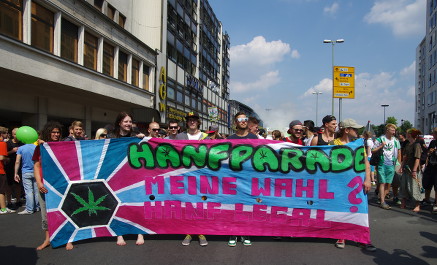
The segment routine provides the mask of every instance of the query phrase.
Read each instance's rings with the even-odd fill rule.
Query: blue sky
[[[344,39],[345,43],[335,44],[335,65],[355,67],[355,99],[343,99],[342,119],[353,118],[359,123],[365,125],[369,119],[374,125],[383,123],[383,109],[380,104],[390,104],[386,109],[386,117],[393,116],[398,119],[399,125],[401,119],[408,120],[414,124],[414,112],[415,60],[416,48],[425,35],[426,0],[246,0],[208,0],[231,40],[231,98],[238,100],[254,108],[268,127],[283,129],[292,120],[316,120],[316,96],[311,93],[317,91],[324,93],[319,96],[318,126],[322,117],[331,113],[332,77],[332,45],[323,43],[324,39]],[[338,118],[338,99],[335,99],[335,114]]]

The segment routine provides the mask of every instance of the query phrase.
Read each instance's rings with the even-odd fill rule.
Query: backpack
[[[374,153],[373,152],[370,160],[370,162],[369,160],[370,165],[374,166],[378,166],[380,164],[382,155],[383,155],[383,149],[385,148],[382,148],[380,149]],[[381,138],[377,138],[376,141],[380,142],[383,140],[377,140]]]
[[[370,162],[369,160],[370,165],[374,166],[378,166],[379,165],[381,161],[381,157],[383,153],[383,148],[380,149],[374,153],[373,152],[370,160]]]

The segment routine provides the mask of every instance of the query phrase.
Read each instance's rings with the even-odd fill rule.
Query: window
[[[84,66],[88,68],[96,70],[97,68],[97,51],[98,41],[97,37],[96,37],[91,34],[87,32],[85,32],[84,45]]]
[[[167,87],[167,97],[170,99],[174,99],[175,95],[175,93],[174,88],[170,87]]]
[[[94,7],[95,7],[101,11],[102,11],[102,8],[104,0],[94,0]]]
[[[132,85],[137,86],[139,85],[139,61],[135,59],[132,59],[132,74],[131,81]]]
[[[107,16],[112,20],[114,20],[116,9],[112,6],[109,4],[108,3],[107,10]]]
[[[124,28],[126,20],[126,17],[120,13],[119,14],[119,19],[118,24],[122,27]]]
[[[54,32],[54,13],[50,11],[38,4],[32,1],[32,8],[31,35],[31,45],[38,48],[49,52],[53,52]]]
[[[68,60],[75,62],[77,62],[77,58],[78,32],[78,27],[72,23],[67,20],[63,19],[62,18],[61,35],[61,57]]]
[[[186,94],[185,97],[185,105],[190,106],[190,98],[188,94]]]
[[[183,94],[179,91],[178,90],[176,96],[177,96],[176,100],[181,103],[183,103]]]
[[[126,53],[120,51],[119,54],[118,74],[118,79],[122,81],[127,81],[127,63],[128,57]]]
[[[150,91],[149,87],[149,83],[150,69],[147,65],[143,64],[143,89]]]
[[[110,75],[108,76],[113,76],[114,62],[114,47],[106,43],[104,43],[103,48],[103,74]]]
[[[22,40],[22,0],[7,0],[0,2],[0,33],[18,40]]]

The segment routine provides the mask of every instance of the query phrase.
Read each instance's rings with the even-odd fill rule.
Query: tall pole
[[[386,115],[385,111],[386,107],[390,106],[387,104],[382,104],[381,107],[383,107],[384,111],[384,117],[383,124],[387,123],[386,122]]]
[[[331,66],[332,74],[332,115],[334,115],[334,109],[335,111],[334,102],[334,47],[335,43],[343,43],[344,41],[344,39],[339,39],[335,40],[324,40],[323,43],[331,43],[332,47],[332,62]],[[339,121],[340,119],[340,117],[339,116]],[[339,112],[340,116],[341,116],[341,115]]]
[[[316,116],[315,123],[317,126],[318,120],[318,98],[319,94],[322,94],[322,92],[320,92],[316,91],[311,93],[316,95]]]

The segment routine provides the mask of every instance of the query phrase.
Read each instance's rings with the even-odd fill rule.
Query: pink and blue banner
[[[50,239],[53,247],[88,238],[134,234],[189,234],[315,237],[351,240],[370,244],[367,198],[362,189],[365,172],[363,140],[358,140],[347,145],[303,147],[284,142],[265,140],[227,140],[175,141],[152,138],[123,138],[113,139],[46,143],[41,149],[44,183],[49,191],[46,196]]]

